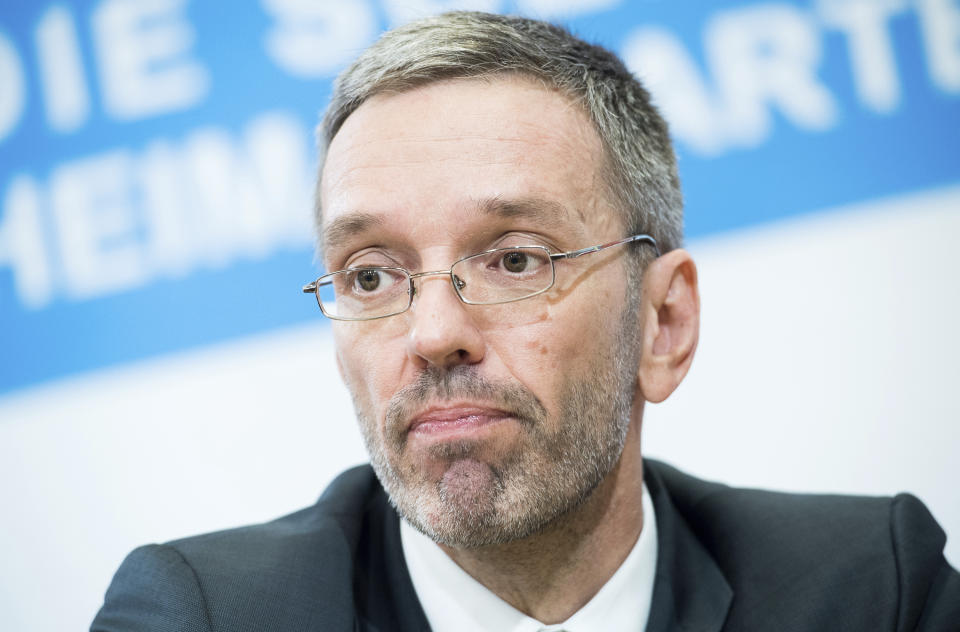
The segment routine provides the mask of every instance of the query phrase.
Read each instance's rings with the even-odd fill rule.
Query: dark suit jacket
[[[942,557],[945,535],[919,500],[909,495],[886,498],[797,495],[738,489],[698,480],[660,463],[647,460],[645,470],[658,522],[659,554],[648,631],[709,631],[960,630],[960,576]],[[129,555],[115,575],[91,631],[283,632],[429,629],[407,571],[400,546],[398,517],[368,465],[346,471],[329,486],[316,505],[272,522],[139,548]]]

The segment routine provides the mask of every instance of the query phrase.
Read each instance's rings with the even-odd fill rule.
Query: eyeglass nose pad
[[[457,274],[452,274],[453,280],[455,286],[458,291],[463,289],[466,285],[466,282],[461,279]]]

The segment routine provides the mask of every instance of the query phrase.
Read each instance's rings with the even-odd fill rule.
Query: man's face
[[[630,421],[638,365],[636,309],[628,309],[624,250],[619,248],[557,263],[557,281],[548,293],[518,302],[485,306],[465,305],[457,297],[447,275],[419,278],[412,308],[404,314],[370,322],[334,322],[339,367],[351,392],[373,466],[396,507],[407,520],[438,542],[463,548],[502,543],[531,535],[585,500],[618,461]],[[557,253],[622,238],[622,221],[608,202],[601,178],[602,144],[585,114],[565,97],[522,78],[486,80],[456,80],[369,100],[347,119],[330,146],[321,182],[325,264],[329,270],[363,265],[404,267],[413,272],[443,270],[462,257],[501,246],[542,245]]]

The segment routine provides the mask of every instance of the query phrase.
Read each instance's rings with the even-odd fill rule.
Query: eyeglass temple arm
[[[653,246],[658,257],[662,254],[654,238],[649,235],[643,234],[638,234],[626,238],[603,244],[563,253],[555,253],[550,255],[551,259],[571,258],[576,258],[589,253],[596,252],[614,246],[628,243],[636,241],[645,241],[649,243]]]
[[[330,285],[332,281],[327,280],[322,283],[318,283],[319,279],[318,280],[310,283],[302,287],[302,292],[308,294],[316,292],[320,286]]]

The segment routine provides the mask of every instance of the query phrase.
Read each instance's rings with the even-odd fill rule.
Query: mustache
[[[479,375],[475,370],[467,366],[460,365],[450,369],[430,366],[424,369],[413,382],[395,393],[388,404],[385,421],[387,433],[397,438],[404,434],[411,417],[428,402],[441,400],[467,399],[476,401],[501,410],[525,425],[539,425],[547,418],[547,412],[540,400],[527,388],[516,382],[492,381]]]

